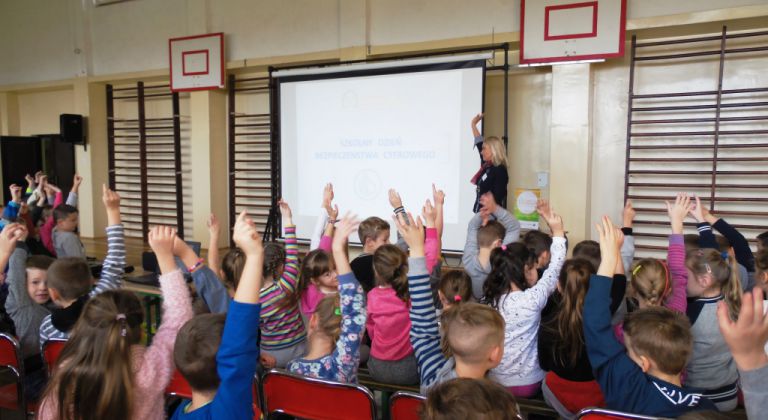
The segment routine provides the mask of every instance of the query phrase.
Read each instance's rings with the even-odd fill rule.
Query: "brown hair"
[[[177,369],[188,382],[194,391],[213,391],[218,388],[220,380],[217,371],[216,356],[221,342],[226,316],[225,314],[204,314],[197,316],[186,322],[178,332],[173,351],[174,361]]]
[[[755,253],[755,278],[757,286],[764,289],[766,285],[765,276],[768,275],[768,248],[764,248]]]
[[[673,287],[670,275],[669,268],[666,263],[656,259],[650,258],[646,258],[636,262],[632,269],[630,284],[632,295],[639,300],[642,300],[651,305],[662,305],[666,297],[670,295]]]
[[[690,323],[685,315],[661,306],[652,306],[630,313],[624,323],[624,332],[629,338],[629,344],[634,352],[638,355],[645,356],[653,360],[661,371],[667,374],[674,375],[681,373],[687,364],[691,355],[693,342]]]
[[[236,290],[240,280],[245,261],[245,254],[238,248],[232,248],[226,254],[222,262],[222,269],[224,276],[224,282],[227,287],[233,290]]]
[[[505,322],[499,312],[486,305],[471,302],[466,304],[456,305],[444,311],[442,315],[442,323],[443,333],[441,341],[442,352],[448,357],[453,356],[468,363],[479,363],[487,357],[489,351],[495,346],[503,346]]]
[[[271,277],[276,282],[281,275],[285,263],[286,253],[282,245],[275,242],[269,242],[264,245],[263,278],[267,278]]]
[[[685,234],[684,237],[684,242],[686,251],[688,251],[695,250],[700,248],[699,240],[700,238],[698,234]]]
[[[553,240],[551,236],[538,230],[532,230],[525,233],[522,238],[522,242],[530,249],[534,252],[537,260],[544,252],[550,251]]]
[[[51,379],[45,392],[45,400],[49,402],[48,410],[56,410],[56,418],[67,420],[85,420],[109,418],[113,420],[129,420],[132,416],[134,395],[133,370],[131,364],[131,346],[139,344],[142,336],[143,309],[139,300],[133,293],[120,290],[110,290],[97,295],[88,301],[68,340],[61,353],[59,366]]]
[[[759,250],[760,249],[764,249],[768,248],[768,231],[767,231],[757,235],[756,238]]]
[[[572,255],[574,259],[578,258],[583,259],[591,263],[596,271],[600,264],[601,260],[601,253],[599,243],[593,240],[584,240],[575,245]]]
[[[364,247],[367,239],[375,241],[382,232],[390,232],[390,226],[388,222],[378,217],[373,216],[367,218],[361,222],[358,228],[359,239]]]
[[[341,321],[340,296],[338,295],[329,295],[325,297],[317,304],[314,315],[317,316],[317,320],[318,330],[325,335],[331,338],[334,343],[338,340],[341,333]]]
[[[486,225],[479,228],[477,232],[477,238],[478,246],[482,248],[489,247],[497,240],[503,240],[506,233],[506,231],[503,225],[497,221],[491,219]]]
[[[54,222],[58,223],[61,220],[66,219],[70,215],[74,213],[78,213],[78,209],[73,206],[65,204],[61,204],[53,210],[53,214]]]
[[[449,302],[452,304],[466,303],[471,301],[472,297],[472,290],[471,279],[465,271],[461,270],[449,270],[441,276],[438,288]]]
[[[590,261],[580,258],[565,261],[559,276],[560,295],[562,299],[556,315],[543,327],[555,332],[559,338],[551,349],[553,357],[563,365],[568,364],[575,367],[584,349],[585,343],[583,329],[583,319],[582,315],[585,297],[589,287],[590,276],[595,273],[595,269]]]
[[[90,269],[85,259],[74,257],[57,258],[48,269],[47,277],[48,287],[55,290],[64,300],[71,300],[76,299],[88,293],[91,289],[93,280]]]
[[[742,289],[740,284],[738,266],[734,258],[724,252],[720,252],[713,249],[702,249],[687,253],[686,267],[698,277],[703,275],[710,274],[716,286],[721,292],[728,307],[730,316],[733,320],[737,319],[741,304]]]
[[[296,303],[307,289],[312,280],[319,277],[332,270],[334,266],[333,260],[327,252],[321,249],[316,249],[306,254],[300,267],[298,285],[295,291],[289,295],[292,303]]]
[[[513,395],[501,385],[486,379],[458,378],[439,384],[431,388],[427,395],[427,399],[420,412],[420,418],[424,420],[442,420],[480,418],[487,420],[506,420],[519,419],[519,408]]]
[[[377,285],[391,286],[395,290],[397,297],[406,302],[409,300],[407,273],[409,268],[408,263],[408,256],[401,249],[394,245],[387,244],[378,248],[373,255],[373,266]]]
[[[56,260],[54,258],[44,255],[32,255],[27,259],[26,264],[26,269],[35,269],[47,271],[50,267]]]

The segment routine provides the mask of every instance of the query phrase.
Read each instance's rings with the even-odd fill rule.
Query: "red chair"
[[[0,386],[0,407],[5,409],[21,411],[25,415],[34,413],[37,409],[37,403],[28,403],[25,398],[24,385],[24,371],[23,358],[18,340],[14,337],[5,333],[0,333],[0,367],[5,368],[5,374],[12,375],[16,383],[12,383]]]
[[[171,380],[165,391],[166,395],[176,397],[187,399],[192,399],[192,391],[190,386],[186,379],[177,371],[179,370],[174,370]]]
[[[42,344],[42,353],[48,377],[52,377],[60,355],[67,341],[62,339],[51,339]]]
[[[345,384],[292,374],[280,369],[272,369],[264,376],[262,389],[264,402],[263,410],[268,416],[273,413],[281,413],[301,418],[307,418],[316,420],[347,419],[376,419],[376,409],[373,394],[365,387],[352,384]]]
[[[259,382],[259,376],[257,372],[254,376],[252,390],[253,388],[253,407],[254,415],[253,420],[261,420],[263,417],[263,413],[261,409],[260,393],[259,391],[260,387]]]
[[[579,420],[659,420],[662,418],[635,414],[599,408],[586,408],[579,411],[576,418]]]
[[[426,400],[425,396],[405,391],[396,391],[390,398],[390,418],[393,420],[420,420],[419,412],[421,408]]]

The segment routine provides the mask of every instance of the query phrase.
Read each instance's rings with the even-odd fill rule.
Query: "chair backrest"
[[[263,414],[261,409],[262,405],[260,397],[260,392],[259,375],[257,372],[254,376],[252,390],[253,388],[253,407],[254,415],[253,420],[262,420]]]
[[[19,410],[26,414],[27,408],[24,393],[24,385],[23,381],[24,373],[24,368],[20,345],[17,339],[11,335],[4,333],[0,333],[0,366],[7,368],[14,377],[16,383],[11,383],[0,387],[0,407],[12,410]]]
[[[188,399],[192,399],[192,391],[190,386],[186,379],[182,376],[178,370],[174,370],[171,380],[165,391],[166,395],[174,396],[183,398]]]
[[[420,420],[419,411],[427,398],[422,395],[404,391],[396,391],[390,398],[390,418],[393,420]]]
[[[61,353],[68,340],[56,339],[52,339],[43,343],[42,350],[45,366],[49,377],[53,375]]]
[[[586,408],[579,411],[576,418],[579,420],[659,420],[663,418],[629,413],[612,410],[599,408]]]
[[[264,376],[262,389],[264,405],[262,409],[266,415],[276,412],[302,418],[309,418],[317,420],[334,419],[376,419],[376,410],[373,394],[365,387],[352,384],[345,384],[292,374],[280,369],[272,369]]]

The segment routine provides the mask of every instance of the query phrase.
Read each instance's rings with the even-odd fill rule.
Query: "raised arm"
[[[280,287],[289,292],[293,292],[296,287],[298,279],[299,264],[298,255],[298,243],[296,237],[296,228],[293,222],[291,209],[287,202],[280,200],[279,204],[282,216],[285,242],[285,249],[286,255],[283,273],[278,283]]]
[[[699,197],[696,197],[696,202],[695,211],[692,212],[699,222],[699,218],[710,225],[723,235],[734,249],[737,262],[746,268],[749,273],[755,271],[755,263],[754,256],[748,242],[745,237],[722,218],[718,218],[710,213],[706,206],[702,205]]]
[[[107,254],[104,260],[100,277],[92,293],[92,295],[111,289],[117,289],[121,287],[126,259],[125,239],[124,228],[121,222],[120,207],[120,196],[115,192],[111,190],[104,184],[102,188],[103,193],[102,200],[106,208],[108,225],[106,229],[107,237]]]
[[[428,199],[422,209],[422,214],[425,222],[426,230],[425,242],[424,242],[426,266],[428,272],[432,272],[432,270],[436,264],[439,258],[438,239],[436,224],[436,211],[431,202]]]
[[[432,185],[433,191],[433,198],[435,209],[436,216],[435,219],[435,227],[437,231],[438,249],[441,253],[442,247],[442,238],[444,222],[444,210],[445,194],[442,190],[436,189],[435,184]],[[442,255],[438,255],[438,259],[440,259]]]
[[[685,260],[686,254],[683,233],[683,225],[686,215],[693,210],[693,206],[687,194],[679,193],[674,203],[666,202],[668,213],[670,220],[672,233],[669,237],[667,260],[669,280],[671,281],[672,293],[666,298],[665,307],[685,314],[687,307],[687,287],[688,275]]]
[[[554,211],[545,200],[540,200],[537,210],[552,231],[553,239],[550,250],[551,254],[551,260],[549,265],[542,277],[535,285],[524,292],[526,294],[534,297],[537,306],[540,310],[544,308],[551,293],[555,290],[561,269],[565,261],[567,251],[566,247],[565,234],[562,218],[557,214]]]
[[[211,313],[226,313],[229,305],[229,297],[227,289],[223,283],[210,268],[204,265],[204,260],[198,257],[192,248],[183,240],[177,239],[174,243],[173,250],[173,254],[181,260],[184,267],[184,271],[190,273],[196,288],[198,294],[203,300]]]
[[[78,207],[79,188],[82,182],[83,178],[79,175],[75,173],[73,180],[73,184],[71,189],[67,197],[66,204],[70,205],[74,207]]]
[[[484,116],[481,112],[475,116],[473,118],[471,122],[472,133],[474,140],[474,145],[478,147],[478,152],[480,152],[481,146],[483,142],[483,138],[478,127],[477,126]]]
[[[7,278],[6,282],[8,285],[8,295],[5,304],[7,311],[12,314],[17,309],[34,303],[29,296],[26,285],[26,260],[28,256],[28,251],[23,240],[26,236],[26,231],[25,227],[19,224],[13,223],[5,226],[0,235],[0,267],[4,267],[8,266]]]
[[[207,222],[207,226],[209,231],[209,245],[207,253],[208,266],[218,278],[223,278],[223,273],[221,267],[221,261],[218,244],[219,244],[221,230],[219,221],[215,214],[211,213]]]
[[[338,206],[333,207],[332,203],[334,196],[332,183],[328,183],[324,188],[323,193],[323,199],[321,205],[322,210],[319,216],[311,238],[310,250],[321,249],[327,252],[331,253],[331,241],[333,236],[334,224],[338,216]]]

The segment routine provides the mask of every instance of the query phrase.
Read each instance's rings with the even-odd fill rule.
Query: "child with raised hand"
[[[584,337],[588,356],[608,408],[632,413],[663,417],[676,417],[689,411],[714,409],[714,405],[700,394],[682,386],[680,376],[691,353],[692,339],[690,325],[683,315],[663,307],[651,307],[632,312],[624,325],[627,349],[617,342],[611,330],[610,293],[612,280],[619,258],[619,249],[623,240],[621,231],[613,225],[609,218],[604,217],[601,224],[596,225],[599,233],[602,260],[596,275],[591,276],[583,308]]]
[[[282,368],[290,361],[304,354],[306,347],[306,331],[299,312],[298,300],[295,296],[298,279],[299,262],[298,257],[298,244],[296,238],[296,228],[293,222],[291,209],[285,201],[279,200],[285,239],[285,249],[277,243],[267,243],[264,247],[263,284],[261,291],[260,301],[262,305],[261,316],[261,351],[270,355],[276,359],[276,366]]]
[[[441,276],[438,286],[438,297],[444,311],[456,305],[472,301],[472,287],[471,280],[464,270],[450,270]]]
[[[468,303],[454,306],[442,313],[442,327],[444,334],[442,338],[439,327],[424,257],[424,231],[420,220],[414,221],[412,216],[408,215],[408,223],[403,213],[394,218],[398,231],[408,244],[410,253],[409,260],[408,285],[411,302],[409,315],[411,322],[410,338],[418,364],[421,377],[420,388],[423,394],[437,384],[459,377],[480,379],[485,377],[489,369],[498,365],[504,350],[504,321],[498,312],[484,305],[473,303]]]
[[[176,267],[173,253],[174,241],[179,240],[174,229],[158,225],[149,232],[149,242],[158,259],[161,275],[159,279],[163,298],[163,319],[149,347],[141,345],[143,310],[140,300],[133,293],[121,290],[106,291],[88,301],[72,332],[70,339],[62,351],[59,364],[48,386],[38,414],[41,419],[66,419],[70,418],[89,419],[164,419],[164,392],[170,381],[173,370],[173,345],[179,330],[185,322],[192,318],[191,298],[182,274]]]
[[[290,362],[287,367],[288,371],[310,377],[326,379],[346,383],[356,383],[358,366],[360,359],[360,347],[363,331],[366,321],[366,311],[363,290],[353,274],[346,252],[348,236],[357,228],[360,223],[354,215],[347,214],[340,221],[332,244],[335,263],[338,271],[339,295],[329,296],[320,301],[309,322],[309,341],[307,354]]]
[[[210,313],[226,313],[227,311],[230,299],[229,293],[226,287],[220,280],[212,269],[205,265],[204,259],[198,257],[194,250],[183,240],[174,241],[174,253],[184,274],[191,277],[195,287],[197,294],[201,299]]]
[[[717,327],[716,316],[718,302],[722,301],[726,303],[732,319],[736,319],[739,313],[742,291],[736,260],[729,255],[723,256],[720,251],[713,249],[702,249],[689,252],[686,261],[688,272],[687,293],[689,297],[687,311],[694,340],[692,356],[686,368],[687,375],[686,384],[703,390],[703,394],[715,403],[720,411],[729,411],[735,409],[737,404],[738,373],[737,368],[720,331]]]
[[[102,200],[106,209],[108,226],[106,227],[107,241],[107,252],[99,279],[94,286],[91,271],[85,259],[75,257],[58,259],[48,268],[47,278],[49,291],[51,298],[58,308],[52,310],[50,315],[45,318],[40,328],[40,345],[44,344],[48,339],[67,339],[71,330],[77,321],[84,306],[89,299],[105,291],[120,288],[126,259],[124,228],[121,222],[120,207],[120,196],[103,184],[103,193]]]
[[[209,232],[209,247],[207,253],[208,266],[219,279],[224,279],[224,274],[221,267],[221,260],[218,245],[220,237],[220,233],[221,229],[219,221],[215,214],[211,213],[207,221],[207,225]]]
[[[552,245],[550,249],[551,259],[548,267],[539,281],[532,285],[531,279],[527,279],[525,273],[527,262],[501,249],[494,252],[503,256],[493,259],[495,263],[484,287],[485,295],[483,301],[500,312],[505,321],[504,355],[499,366],[491,370],[490,377],[508,388],[515,396],[527,398],[537,394],[545,374],[539,365],[537,342],[542,309],[546,306],[549,297],[555,289],[560,271],[564,262],[567,250],[562,220],[545,202],[539,206],[540,213],[553,232]]]
[[[260,310],[259,298],[261,285],[264,251],[260,236],[250,218],[244,212],[239,215],[234,227],[232,239],[246,256],[242,271],[242,276],[225,320],[222,314],[207,314],[198,316],[189,321],[182,327],[174,347],[174,358],[177,369],[190,384],[193,395],[192,401],[180,404],[172,419],[219,419],[223,418],[249,420],[253,418],[253,402],[252,383],[259,355],[258,338]]]
[[[14,223],[6,226],[0,234],[0,266],[4,266],[8,261],[8,294],[5,304],[5,309],[13,321],[20,344],[25,370],[25,393],[30,400],[36,400],[44,385],[45,374],[40,353],[39,331],[42,321],[50,312],[46,305],[50,302],[46,278],[47,269],[54,260],[46,256],[29,256],[28,249],[25,241],[28,233],[26,226]]]
[[[338,221],[339,210],[337,205],[333,205],[334,193],[332,184],[329,183],[324,186],[323,193],[323,198],[321,204],[322,209],[311,237],[310,250],[321,249],[330,253],[334,228],[334,224]]]
[[[500,246],[516,242],[520,236],[520,224],[506,209],[496,204],[492,194],[487,193],[479,198],[483,209],[471,219],[468,225],[467,236],[462,258],[462,265],[471,278],[474,298],[479,301],[483,296],[483,285],[491,270],[490,263],[490,255],[492,251]]]
[[[762,418],[768,410],[768,389],[765,385],[768,372],[768,356],[764,348],[768,343],[768,318],[764,311],[763,289],[755,288],[752,292],[743,294],[738,320],[734,322],[731,317],[727,305],[722,301],[718,303],[718,309],[717,313],[720,331],[729,347],[740,374],[740,383],[748,419]]]

